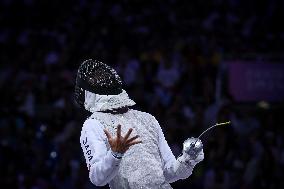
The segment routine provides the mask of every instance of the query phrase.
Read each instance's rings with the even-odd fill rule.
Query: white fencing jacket
[[[84,122],[81,133],[80,141],[84,154],[89,172],[90,181],[97,186],[102,186],[109,184],[110,188],[129,188],[133,189],[140,188],[150,189],[161,188],[167,189],[172,187],[168,184],[180,179],[184,179],[190,176],[196,163],[187,164],[175,158],[165,138],[161,128],[156,119],[151,115],[147,113],[129,109],[129,111],[123,114],[114,114],[98,112],[95,112]],[[103,129],[107,129],[111,133],[113,137],[116,137],[116,128],[119,123],[121,125],[122,135],[123,137],[125,135],[129,128],[133,128],[130,138],[138,134],[142,143],[131,146],[121,159],[118,159],[113,156],[105,134]]]

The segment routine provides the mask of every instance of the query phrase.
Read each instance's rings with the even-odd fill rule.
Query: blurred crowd
[[[19,1],[13,0],[2,0],[0,4],[0,87],[1,94],[0,105],[0,188],[39,189],[81,189],[97,188],[89,182],[87,169],[79,141],[81,126],[89,114],[78,108],[73,99],[74,83],[77,68],[83,60],[90,58],[97,59],[113,66],[124,80],[124,86],[130,96],[137,104],[136,109],[148,112],[155,116],[163,129],[173,153],[177,156],[181,153],[182,143],[188,137],[197,136],[205,129],[214,123],[231,120],[231,126],[218,128],[203,137],[205,160],[197,166],[190,178],[171,184],[176,189],[191,188],[218,189],[284,188],[284,151],[283,130],[283,121],[281,113],[284,109],[283,102],[274,105],[258,106],[254,103],[237,104],[228,92],[226,86],[227,81],[225,59],[238,59],[242,57],[253,59],[261,59],[265,58],[283,60],[280,55],[283,51],[284,29],[278,19],[284,18],[284,2],[280,0],[260,1],[229,0],[197,1],[181,1],[173,0],[148,2],[135,0],[124,0],[117,2],[97,0],[93,1],[81,0],[44,1],[28,0]]]

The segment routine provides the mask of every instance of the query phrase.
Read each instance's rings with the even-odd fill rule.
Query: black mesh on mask
[[[75,99],[78,104],[82,106],[84,106],[85,96],[85,90],[92,92],[96,94],[105,95],[116,95],[122,92],[122,83],[121,79],[113,68],[101,62],[94,60],[90,59],[83,62],[80,66],[77,73],[75,91]]]

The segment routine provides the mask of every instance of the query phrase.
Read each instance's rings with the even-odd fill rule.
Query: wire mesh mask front
[[[77,73],[75,91],[75,101],[82,107],[84,107],[85,95],[85,90],[86,90],[93,93],[103,95],[116,95],[121,93],[122,91],[122,83],[121,78],[120,78],[115,70],[109,66],[99,61],[98,61],[90,59],[85,61],[84,61],[80,66]]]

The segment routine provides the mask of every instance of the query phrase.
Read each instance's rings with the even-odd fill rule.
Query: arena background
[[[231,120],[232,126],[219,128],[206,135],[204,141],[205,160],[197,166],[190,178],[176,182],[172,186],[177,189],[195,188],[214,189],[236,188],[249,189],[256,188],[261,189],[284,188],[284,160],[283,119],[284,79],[283,53],[284,31],[283,27],[284,11],[284,4],[282,0],[212,0],[180,1],[176,0],[146,1],[131,0],[113,1],[62,0],[58,1],[40,0],[0,0],[0,7],[0,113],[0,188],[37,189],[86,189],[97,188],[89,182],[87,169],[79,141],[81,127],[86,115],[78,110],[73,100],[74,82],[76,70],[82,61],[89,58],[97,59],[115,67],[125,82],[124,88],[137,103],[136,109],[149,112],[157,118],[175,155],[180,155],[183,140],[189,137],[196,136],[215,122]]]

